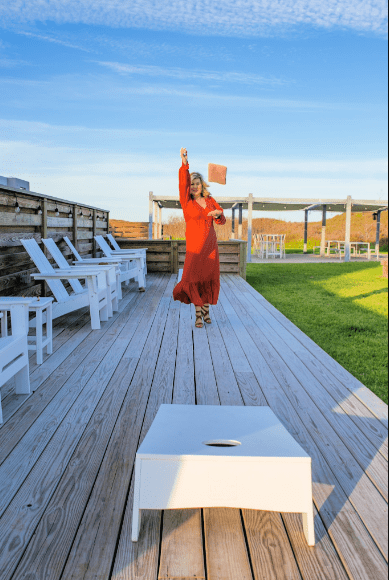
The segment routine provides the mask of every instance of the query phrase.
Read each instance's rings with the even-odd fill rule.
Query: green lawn
[[[369,263],[312,264],[247,264],[247,281],[252,286],[324,350],[384,401],[388,404],[388,361],[387,357],[388,339],[388,280],[382,277],[382,267],[379,262]]]

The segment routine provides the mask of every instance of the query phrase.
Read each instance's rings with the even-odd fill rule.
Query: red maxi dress
[[[186,224],[186,256],[181,280],[175,287],[173,291],[173,299],[188,304],[192,303],[196,306],[202,306],[208,303],[213,305],[217,304],[220,288],[220,272],[219,255],[216,234],[213,224],[213,219],[219,225],[224,225],[227,221],[223,214],[218,218],[206,215],[211,211],[217,210],[224,211],[212,197],[205,197],[206,208],[202,208],[197,202],[190,197],[191,181],[189,170],[189,164],[182,163],[179,172],[179,187],[180,201],[183,211]]]

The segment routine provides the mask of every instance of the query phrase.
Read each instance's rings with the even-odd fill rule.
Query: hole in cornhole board
[[[213,440],[209,441],[206,441],[202,443],[205,445],[215,447],[232,447],[237,446],[242,444],[238,441],[232,440]]]
[[[225,166],[209,163],[208,166],[208,181],[210,182],[217,183],[225,185],[226,183],[226,179],[227,167]]]

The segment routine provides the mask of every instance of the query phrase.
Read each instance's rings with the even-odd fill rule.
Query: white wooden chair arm
[[[87,266],[92,265],[103,265],[110,264],[114,265],[116,264],[120,264],[123,262],[123,258],[96,258],[84,259],[81,261],[76,261],[78,260],[73,261],[73,264],[78,267],[83,265]]]
[[[109,270],[115,267],[117,265],[114,263],[110,264],[84,264],[84,266],[85,270],[91,268],[98,268],[99,271],[104,271]],[[74,266],[72,271],[78,271],[82,270],[82,266],[80,263],[80,266]]]
[[[127,250],[112,250],[111,253],[112,256],[119,257],[125,255],[133,254],[135,255],[139,255],[143,256],[145,254],[142,252],[137,252],[134,250],[129,249]]]
[[[59,279],[77,279],[89,277],[92,278],[98,276],[100,272],[95,270],[84,271],[78,268],[77,269],[77,273],[74,271],[62,270],[57,272],[49,273],[51,272],[45,273],[46,272],[31,274],[34,279],[54,279],[52,280]]]
[[[145,256],[142,254],[136,253],[138,254],[132,253],[128,253],[126,254],[122,254],[120,255],[120,259],[123,261],[133,260],[141,258],[141,259],[145,260]],[[115,257],[116,259],[116,256]]]

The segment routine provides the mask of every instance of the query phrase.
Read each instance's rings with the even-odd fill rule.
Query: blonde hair
[[[210,187],[208,183],[205,182],[204,178],[201,174],[196,172],[192,172],[190,175],[192,183],[193,178],[199,178],[201,182],[202,188],[201,196],[204,197],[210,197],[211,195],[208,188]],[[191,194],[192,199],[193,199],[193,195]]]

